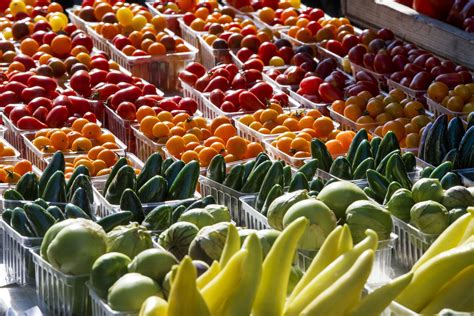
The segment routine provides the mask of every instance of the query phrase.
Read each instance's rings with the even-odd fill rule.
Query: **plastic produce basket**
[[[202,196],[210,195],[214,197],[217,203],[225,206],[229,209],[232,218],[237,224],[241,225],[245,225],[245,220],[242,215],[242,204],[240,198],[249,194],[250,193],[244,193],[234,190],[230,188],[201,175],[199,179],[200,192]]]
[[[200,43],[199,47],[199,51],[201,55],[201,62],[205,68],[210,69],[214,67],[219,64],[227,64],[233,62],[229,52],[229,48],[220,49],[216,49],[212,47],[204,40],[203,36],[197,36]]]
[[[399,239],[395,243],[395,258],[404,268],[410,269],[420,258],[423,254],[435,240],[439,235],[425,234],[423,233],[416,228],[409,224],[404,222],[396,217],[392,216],[393,222],[393,232],[398,235]]]
[[[135,136],[130,126],[137,122],[134,120],[126,120],[120,117],[114,110],[107,106],[105,106],[106,116],[106,123],[109,130],[119,139],[127,146],[127,150],[133,153],[136,147],[135,140]]]
[[[271,158],[275,160],[281,160],[285,162],[287,164],[293,167],[297,167],[298,168],[304,165],[305,161],[312,157],[308,156],[309,157],[294,157],[287,154],[277,148],[270,143],[276,138],[274,137],[272,138],[267,138],[263,140],[263,143],[265,150],[269,156]]]
[[[450,110],[441,104],[433,100],[426,95],[425,96],[426,100],[428,107],[428,108],[436,117],[441,115],[443,114],[447,114],[449,118],[450,117],[459,117],[462,119],[467,120],[468,114],[469,113],[459,112],[455,112]]]
[[[204,106],[202,109],[203,116],[211,120],[219,116],[225,116],[230,118],[247,113],[247,112],[242,111],[234,112],[226,112],[222,110],[218,107],[212,103],[206,95],[203,95],[203,98],[202,98]]]
[[[160,90],[173,91],[179,91],[179,85],[178,74],[188,63],[195,60],[198,52],[199,51],[188,43],[184,42],[190,52],[171,53],[161,56],[128,56],[118,49],[111,43],[108,43],[111,56],[111,58],[124,68],[129,71],[135,76],[139,77],[157,86]]]
[[[111,50],[109,45],[109,41],[97,32],[91,25],[87,25],[86,27],[87,33],[91,38],[93,43],[93,46],[97,49],[104,52],[110,56]],[[116,60],[114,59],[114,61],[118,61]]]
[[[39,248],[31,250],[35,267],[36,283],[36,290],[40,308],[49,315],[90,315],[90,302],[89,297],[85,283],[89,280],[89,275],[81,275],[75,276],[71,275],[67,275],[59,271],[43,259],[39,254]]]
[[[177,20],[181,18],[185,15],[183,14],[164,14],[158,11],[153,5],[154,2],[145,2],[146,6],[147,6],[149,11],[155,16],[161,16],[165,18],[167,23],[167,28],[173,32],[179,35],[181,34],[180,30],[180,26]]]
[[[15,283],[21,286],[24,286],[30,284],[34,284],[34,268],[30,248],[40,246],[43,238],[39,237],[26,237],[22,236],[17,232],[1,218],[0,225],[2,227],[3,251],[3,262],[6,274],[7,281]]]
[[[292,90],[289,90],[288,92],[291,98],[302,105],[302,107],[312,109],[317,109],[322,115],[329,116],[330,114],[328,107],[330,106],[330,103],[316,103],[308,99]]]
[[[389,78],[387,78],[387,82],[388,88],[389,91],[393,89],[398,89],[402,91],[406,94],[408,98],[419,101],[423,103],[426,103],[426,99],[425,97],[427,90],[415,90],[400,84],[400,83],[394,81]]]
[[[260,230],[267,229],[271,228],[266,217],[254,208],[256,197],[256,195],[248,195],[240,198],[242,212],[243,222],[242,224],[246,227],[252,229]]]
[[[105,185],[105,180],[99,180],[93,182],[93,189],[94,197],[98,202],[96,210],[96,214],[98,217],[102,217],[113,214],[120,211],[120,205],[111,204],[107,201],[105,197],[102,193],[102,191]],[[171,201],[167,201],[152,203],[142,203],[142,207],[145,214],[146,214],[156,207],[165,204],[175,204],[181,201],[173,200],[169,200]],[[195,192],[194,198],[199,198],[202,196]]]
[[[163,147],[164,149],[165,144],[156,143],[152,140],[146,136],[140,131],[138,126],[134,125],[136,126],[131,126],[131,128],[135,137],[136,147],[135,151],[138,158],[142,160],[142,161],[146,161],[149,156],[154,153],[158,152],[164,157]]]
[[[35,165],[39,167],[42,171],[47,167],[46,158],[51,157],[54,153],[46,153],[42,152],[35,147],[32,142],[35,136],[35,132],[28,132],[22,134],[23,139],[25,146],[25,157]],[[119,154],[124,154],[127,146],[118,139],[116,139],[116,143],[120,149],[115,149],[111,150]],[[67,155],[76,155],[87,154],[87,152],[68,152]],[[108,130],[102,129],[103,132],[109,132]]]
[[[131,312],[120,312],[112,310],[110,306],[101,298],[96,294],[94,290],[91,286],[89,282],[86,282],[86,287],[88,288],[89,296],[90,296],[92,316],[135,316],[139,313]]]
[[[178,21],[181,32],[181,35],[184,40],[193,46],[197,49],[200,50],[200,43],[198,34],[207,34],[204,32],[198,32],[194,30],[184,22],[183,18],[178,18]]]
[[[125,153],[118,153],[116,154],[120,157],[126,157],[130,162],[132,167],[138,169],[142,169],[144,164],[138,157],[133,154],[128,152],[123,152]],[[97,181],[102,181],[106,179],[108,175],[104,175],[100,176],[96,176],[90,177],[92,182]],[[64,159],[66,163],[70,162],[72,163],[77,156],[71,155],[64,155]],[[45,160],[48,165],[52,158],[51,156],[46,158],[45,159]],[[1,184],[0,186],[0,191],[1,189]],[[40,173],[41,175],[41,170]]]
[[[340,124],[340,129],[343,130],[350,130],[357,131],[363,128],[367,130],[372,130],[381,125],[382,124],[377,122],[371,123],[367,123],[363,124],[361,123],[357,123],[349,119],[337,112],[332,109],[332,106],[329,106],[328,109],[330,113],[330,117]]]

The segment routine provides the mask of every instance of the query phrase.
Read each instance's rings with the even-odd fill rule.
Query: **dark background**
[[[340,7],[340,0],[302,0],[303,3],[308,6],[321,8],[328,14],[332,16],[341,16]],[[82,0],[56,0],[56,2],[60,3],[65,9],[74,5],[80,5],[82,2]],[[128,2],[135,2],[143,4],[146,0],[125,0]],[[1,2],[6,0],[0,0]]]

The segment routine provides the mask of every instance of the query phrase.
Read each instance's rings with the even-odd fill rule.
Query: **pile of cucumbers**
[[[106,180],[104,187],[101,193],[110,204],[115,205],[134,202],[143,204],[152,203],[157,203],[170,200],[180,200],[193,197],[199,176],[200,167],[198,161],[192,161],[186,164],[182,160],[174,161],[170,158],[163,160],[159,153],[154,153],[148,158],[138,176],[135,174],[135,170],[127,164],[127,159],[123,156],[117,161]]]
[[[416,169],[416,156],[411,152],[401,153],[399,142],[393,132],[389,132],[382,138],[375,136],[369,142],[369,137],[366,129],[362,129],[357,132],[352,141],[346,156],[341,156],[333,159],[323,142],[318,139],[313,139],[311,143],[311,156],[319,160],[319,168],[340,179],[347,180],[353,180],[366,179],[368,176],[368,170],[373,169],[383,174],[387,168],[393,172],[400,173],[412,172]],[[398,158],[389,165],[390,158],[395,154]]]
[[[469,115],[467,129],[465,129],[462,121],[459,117],[455,117],[448,121],[448,115],[444,114],[436,119],[433,123],[429,123],[422,131],[419,149],[419,158],[436,167],[446,161],[452,161],[455,169],[474,168],[474,115]]]

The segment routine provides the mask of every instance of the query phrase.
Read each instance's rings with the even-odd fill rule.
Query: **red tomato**
[[[21,98],[24,103],[28,103],[33,99],[37,97],[46,97],[47,95],[47,93],[45,89],[39,86],[34,86],[36,87],[32,87],[26,88],[22,91]]]
[[[69,112],[72,113],[77,113],[81,115],[82,115],[87,112],[91,111],[91,104],[89,100],[85,98],[77,96],[69,96],[69,100],[71,101],[71,105],[69,106],[70,110]]]
[[[45,90],[48,94],[56,90],[57,86],[57,85],[56,81],[52,78],[51,78],[44,76],[36,75],[32,75],[28,80],[28,85],[31,87],[38,86],[44,88]]]
[[[90,78],[90,85],[91,87],[95,87],[98,83],[105,82],[106,82],[106,78],[108,73],[106,70],[100,69],[94,69],[89,72]]]
[[[254,111],[265,108],[265,104],[260,101],[254,94],[248,91],[243,91],[239,96],[239,103],[241,108],[247,111]]]
[[[201,64],[196,62],[192,62],[185,67],[185,70],[190,72],[194,74],[198,77],[202,77],[207,71],[205,67]]]
[[[222,111],[229,113],[232,112],[237,112],[238,110],[238,108],[232,103],[228,101],[226,101],[222,103],[220,107]]]
[[[90,112],[86,112],[83,116],[83,118],[87,119],[90,122],[96,123],[97,121],[96,115],[94,113]]]
[[[117,108],[117,113],[122,119],[131,121],[136,119],[136,108],[134,104],[126,101],[119,104]]]
[[[246,70],[252,69],[256,70],[260,72],[263,71],[264,64],[262,60],[258,59],[254,58],[256,59],[250,59],[245,62],[243,66],[243,69]]]
[[[166,111],[168,111],[170,112],[174,110],[179,110],[179,108],[178,104],[173,101],[169,99],[165,99],[159,102],[159,107]]]
[[[21,95],[22,91],[27,87],[26,85],[20,82],[13,81],[11,82],[10,82],[5,85],[5,89],[8,91],[13,91],[15,94],[20,95]]]
[[[83,70],[79,70],[73,74],[70,80],[70,82],[71,88],[80,94],[86,97],[90,96],[91,92],[91,77],[87,71]]]
[[[113,95],[110,101],[109,105],[113,108],[115,109],[121,103],[125,101],[134,102],[142,95],[142,91],[137,87],[133,86],[128,88],[120,90]]]
[[[258,83],[254,85],[250,90],[249,88],[249,92],[253,93],[262,103],[264,103],[271,98],[273,93],[273,89],[272,86],[265,82],[258,82]]]
[[[57,106],[50,110],[46,118],[46,123],[49,127],[54,128],[58,128],[64,126],[64,125],[68,118],[69,114],[68,110],[66,106]]]
[[[30,101],[27,106],[30,112],[34,113],[33,112],[40,107],[43,107],[47,109],[51,109],[52,107],[52,101],[49,99],[45,97],[37,97]]]
[[[196,101],[190,98],[182,98],[178,105],[180,110],[185,110],[188,114],[192,115],[197,111],[198,105]]]
[[[144,85],[143,84],[142,91],[143,95],[155,95],[157,94],[157,90],[155,86],[152,84],[148,83]]]
[[[305,78],[301,81],[299,86],[303,94],[317,94],[319,86],[323,81],[322,79],[316,76],[311,76]]]
[[[48,109],[42,106],[40,106],[34,111],[32,116],[38,120],[44,123],[48,114]]]
[[[278,55],[278,49],[276,45],[270,42],[263,42],[258,49],[258,55],[262,58],[264,63],[267,64],[272,57]]]
[[[342,91],[339,90],[329,83],[323,82],[325,83],[320,84],[318,90],[319,94],[324,102],[332,102],[334,101],[343,99],[343,95]]]
[[[12,122],[12,123],[16,125],[18,121],[19,120],[23,117],[32,115],[31,114],[31,111],[24,105],[20,106],[18,106],[12,109],[10,113],[9,114],[9,118]]]
[[[105,84],[100,87],[101,88],[94,89],[93,94],[99,100],[104,101],[110,96],[120,90],[120,89],[117,85],[109,83],[105,83]]]
[[[214,77],[209,83],[204,90],[204,92],[209,92],[215,89],[220,89],[224,91],[228,90],[231,87],[227,78],[222,76],[216,76],[218,77]]]
[[[25,116],[18,120],[17,124],[18,128],[26,130],[35,130],[45,128],[49,127],[48,126],[37,119],[33,117],[29,116]]]
[[[191,72],[186,70],[184,70],[180,72],[178,76],[182,81],[192,86],[194,86],[197,80],[198,80],[198,76]]]

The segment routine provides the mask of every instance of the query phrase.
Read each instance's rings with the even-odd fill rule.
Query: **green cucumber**
[[[208,167],[206,174],[207,177],[214,181],[218,183],[222,183],[224,181],[226,174],[226,165],[224,157],[222,155],[218,154],[219,155],[214,156],[211,161]]]
[[[156,203],[164,201],[166,197],[168,189],[168,185],[165,179],[162,176],[156,175],[150,179],[139,189],[137,193],[139,200],[143,203]]]
[[[174,181],[170,184],[169,182],[168,184],[170,188],[168,194],[168,198],[172,200],[179,200],[192,197],[194,194],[199,179],[200,169],[199,162],[193,160],[186,164],[181,170]]]
[[[137,188],[138,190],[149,180],[153,177],[161,174],[161,168],[163,160],[160,154],[156,152],[149,156],[140,172],[137,177]]]
[[[303,173],[308,180],[310,180],[315,176],[318,166],[318,160],[314,158],[306,162],[305,163],[305,164],[298,169],[298,173],[299,172]]]
[[[293,177],[293,178],[289,186],[288,192],[293,192],[299,190],[306,189],[308,192],[310,188],[308,181],[304,174],[300,172],[297,172]]]
[[[131,212],[127,211],[119,211],[121,212],[114,213],[106,216],[97,221],[97,225],[98,224],[103,228],[106,233],[110,231],[116,227],[122,225],[126,225],[131,222],[133,218],[133,214]]]
[[[354,160],[360,144],[364,141],[368,141],[368,134],[366,130],[367,129],[361,128],[355,135],[349,147],[349,149],[346,157],[349,162],[353,165],[354,165]]]
[[[334,176],[340,179],[347,180],[351,180],[352,178],[352,173],[351,166],[348,160],[344,157],[337,157],[333,162],[330,168],[329,173]]]
[[[144,219],[144,214],[141,202],[139,198],[135,192],[131,189],[126,189],[122,194],[120,201],[120,211],[127,211],[132,214],[131,221],[133,221],[141,223]]]
[[[330,169],[333,162],[332,156],[331,155],[322,141],[316,138],[314,138],[311,142],[311,154],[312,158],[314,158],[318,159],[319,165],[318,167],[323,170],[327,172],[329,172]]]
[[[360,163],[356,168],[353,173],[353,179],[356,180],[361,179],[365,179],[366,177],[366,173],[368,169],[374,169],[375,167],[375,162],[374,158],[370,157]]]

